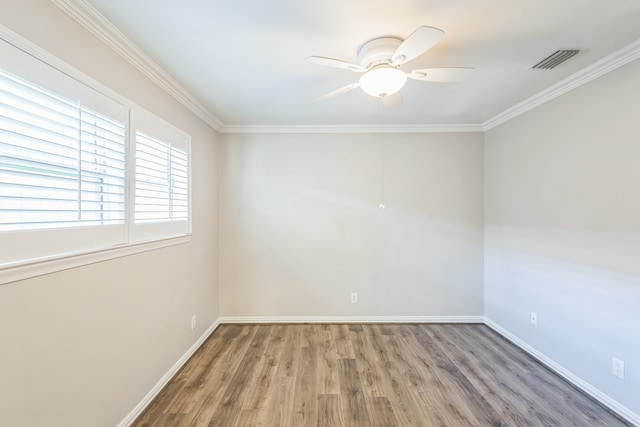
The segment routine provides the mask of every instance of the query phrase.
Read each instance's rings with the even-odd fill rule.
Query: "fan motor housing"
[[[361,45],[358,50],[358,57],[360,65],[367,69],[369,69],[380,64],[391,64],[391,58],[403,41],[402,39],[395,37],[387,36],[389,37],[381,37],[370,40]]]

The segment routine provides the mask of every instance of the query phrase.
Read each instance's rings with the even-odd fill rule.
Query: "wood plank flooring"
[[[448,324],[318,324],[276,325],[221,325],[140,416],[133,426],[219,426],[223,427],[276,426],[367,426],[385,427],[396,426],[622,426],[628,425],[484,325]]]

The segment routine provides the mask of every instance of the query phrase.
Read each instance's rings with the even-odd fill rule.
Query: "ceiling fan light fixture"
[[[430,82],[453,82],[460,81],[468,77],[473,68],[452,67],[446,68],[427,68],[404,72],[399,67],[416,58],[436,44],[445,33],[440,29],[427,26],[420,26],[405,39],[393,36],[384,36],[368,40],[358,48],[358,64],[321,56],[310,56],[305,60],[311,63],[338,68],[346,69],[363,74],[357,83],[353,83],[333,91],[316,99],[321,100],[350,91],[359,87],[370,96],[383,98],[383,104],[389,106],[393,104],[389,96],[396,94],[406,83],[407,77],[416,80]]]
[[[384,97],[398,92],[404,85],[407,79],[406,73],[396,68],[386,65],[380,65],[373,68],[362,76],[359,81],[360,88],[366,93],[375,97]]]

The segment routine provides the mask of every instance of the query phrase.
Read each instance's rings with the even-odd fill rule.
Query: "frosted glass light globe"
[[[381,97],[391,95],[399,91],[404,85],[407,79],[406,73],[396,68],[391,67],[387,65],[382,65],[373,68],[362,76],[359,81],[359,85],[364,92],[372,96]]]

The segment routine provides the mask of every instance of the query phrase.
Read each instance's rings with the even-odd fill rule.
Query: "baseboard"
[[[142,413],[158,394],[173,377],[195,352],[214,331],[221,324],[220,319],[217,319],[200,337],[166,373],[143,399],[116,427],[129,427]]]
[[[628,421],[634,425],[640,426],[640,415],[635,413],[587,382],[583,380],[547,356],[522,340],[490,319],[485,317],[484,322],[486,325],[501,335],[526,352],[553,371],[566,380]]]
[[[219,318],[220,322],[224,324],[258,324],[262,323],[266,324],[271,323],[484,323],[484,316],[237,316],[239,317],[230,316]]]

